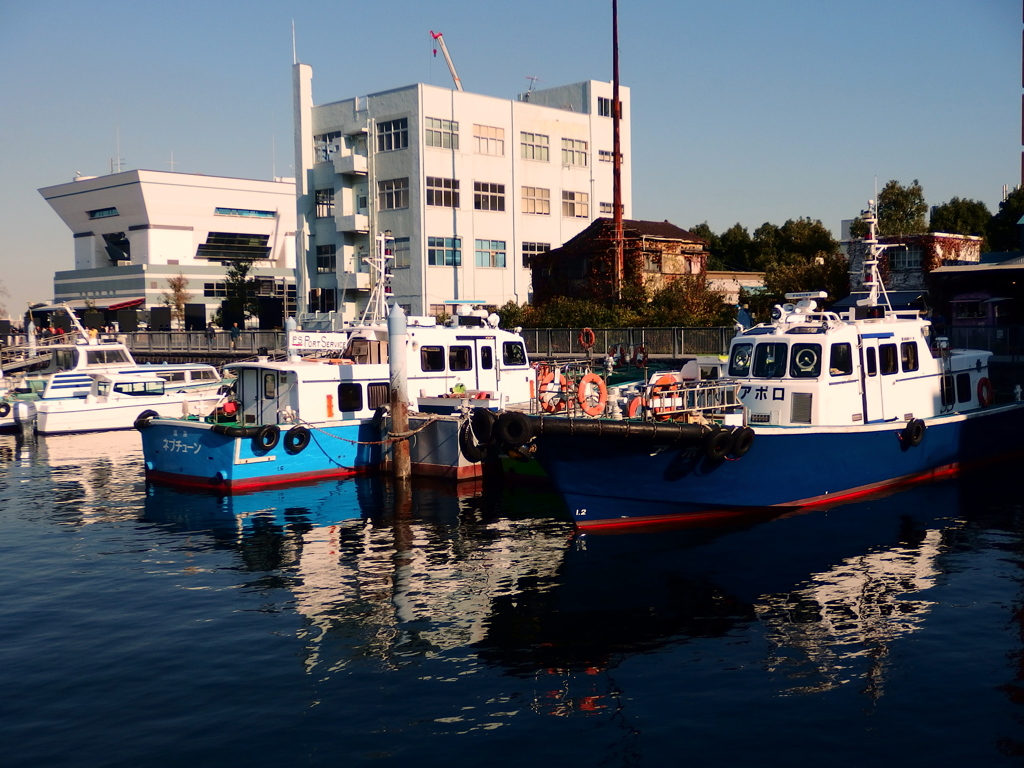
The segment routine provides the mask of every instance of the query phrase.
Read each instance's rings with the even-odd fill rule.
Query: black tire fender
[[[734,458],[740,458],[746,454],[752,447],[756,436],[754,430],[748,426],[737,429],[733,434],[733,437],[730,454]]]
[[[495,413],[487,408],[478,407],[473,409],[470,419],[474,435],[478,443],[483,444],[488,443],[492,440],[494,427],[497,417]]]
[[[283,439],[284,447],[287,453],[294,455],[300,453],[307,447],[311,440],[311,434],[309,429],[300,425],[296,425],[287,431]]]
[[[532,428],[530,422],[523,413],[515,411],[505,411],[498,416],[494,426],[493,434],[502,445],[508,447],[516,447],[526,444],[532,437]]]
[[[280,438],[280,428],[276,425],[263,425],[258,430],[253,438],[253,446],[255,450],[262,451],[268,451],[276,447]]]
[[[906,425],[901,434],[902,441],[911,447],[917,447],[923,440],[926,428],[926,424],[922,419],[914,418]]]
[[[704,449],[706,458],[711,461],[716,462],[723,460],[730,451],[733,444],[733,434],[731,430],[723,428],[715,430],[708,435],[705,442]]]
[[[159,417],[159,413],[151,409],[147,409],[139,414],[134,423],[134,427],[137,429],[143,429],[150,426],[152,418]]]
[[[459,446],[463,457],[468,461],[472,463],[479,463],[484,457],[484,451],[475,441],[472,426],[469,421],[465,421],[460,427],[458,435]]]

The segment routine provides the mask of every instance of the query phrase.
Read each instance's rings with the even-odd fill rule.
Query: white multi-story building
[[[281,300],[283,312],[295,312],[295,180],[264,181],[156,171],[134,170],[97,177],[79,177],[71,182],[38,190],[74,234],[74,269],[55,273],[54,299],[80,308],[88,305],[105,308],[129,305],[147,308],[164,306],[163,295],[170,292],[169,278],[186,277],[190,303],[205,305],[210,318],[226,296],[225,283],[226,265],[241,259],[254,261],[251,275],[260,281],[259,295]]]
[[[298,218],[298,284],[310,312],[336,312],[347,321],[359,316],[373,287],[365,260],[381,232],[394,237],[390,284],[396,302],[415,315],[451,311],[453,303],[502,304],[511,299],[521,303],[531,298],[530,256],[560,246],[599,217],[613,215],[613,150],[612,83],[592,81],[532,92],[511,100],[420,84],[316,106],[312,102],[312,68],[298,63],[293,70]],[[623,214],[631,216],[629,90],[621,86],[620,144]]]

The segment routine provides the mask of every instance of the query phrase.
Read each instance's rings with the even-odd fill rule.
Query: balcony
[[[366,175],[368,171],[367,158],[365,154],[349,153],[338,153],[333,156],[334,169],[336,173],[340,174],[357,175]]]
[[[367,214],[363,213],[345,214],[336,215],[336,226],[338,232],[351,232],[368,233],[369,229],[369,218]]]

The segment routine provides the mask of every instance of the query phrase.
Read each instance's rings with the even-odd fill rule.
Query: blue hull
[[[667,447],[620,440],[548,435],[538,438],[536,456],[567,503],[580,528],[608,528],[676,522],[680,520],[749,513],[757,509],[841,503],[883,489],[954,475],[961,469],[1000,460],[1024,452],[1024,404],[929,419],[923,440],[915,447],[900,439],[901,423],[840,427],[758,429],[752,449],[739,460],[709,461],[700,446]]]
[[[292,453],[285,448],[284,436],[289,425],[281,427],[281,440],[270,450],[262,449],[254,438],[230,436],[213,431],[212,424],[155,419],[141,431],[147,479],[161,483],[202,489],[245,490],[331,477],[342,477],[366,472],[380,464],[380,446],[360,444],[380,441],[379,426],[366,419],[310,430],[310,441],[300,452]]]

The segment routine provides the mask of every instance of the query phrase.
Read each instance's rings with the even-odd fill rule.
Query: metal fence
[[[232,346],[230,332],[218,331],[210,341],[203,331],[146,331],[123,335],[127,344],[133,353],[146,354],[169,353],[179,355],[228,354],[256,355],[262,347],[271,352],[285,347],[285,333],[278,331],[241,331],[236,343]]]
[[[591,354],[604,354],[611,348],[623,345],[627,347],[643,345],[649,355],[672,357],[700,355],[721,355],[727,352],[729,343],[735,334],[734,327],[675,327],[671,328],[621,328],[593,329],[596,340]],[[586,351],[580,341],[581,328],[526,328],[521,332],[529,352],[533,357],[585,356]]]

